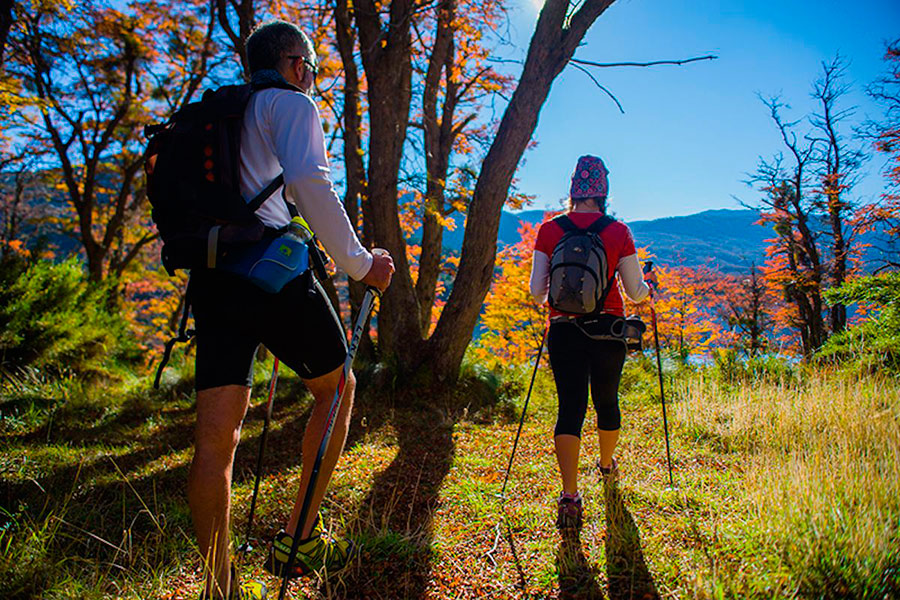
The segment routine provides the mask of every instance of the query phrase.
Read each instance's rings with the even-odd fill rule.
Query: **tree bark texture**
[[[454,63],[454,33],[452,26],[456,5],[455,0],[445,0],[439,5],[435,39],[431,53],[425,78],[423,96],[423,119],[426,172],[427,179],[423,214],[421,252],[415,291],[419,307],[419,326],[423,339],[429,334],[437,284],[441,269],[445,191],[450,159],[454,141],[453,122],[459,86],[454,82],[452,71]],[[438,97],[441,90],[442,75],[446,82],[443,107],[438,117]]]
[[[344,71],[344,81],[342,114],[343,140],[343,154],[346,176],[344,203],[345,210],[351,223],[356,227],[360,220],[361,203],[365,202],[367,185],[362,146],[362,117],[360,83],[360,78],[354,55],[356,48],[356,36],[352,24],[352,18],[347,0],[337,0],[334,8],[336,43]],[[365,290],[365,285],[348,277],[348,288],[351,323],[355,321]],[[364,337],[359,351],[364,355],[371,355],[372,349],[368,332],[364,332]],[[364,223],[361,239],[365,246],[371,246],[371,235],[367,232]]]
[[[411,31],[414,3],[410,0],[395,0],[390,3],[387,22],[383,22],[374,0],[359,0],[353,7],[358,29],[362,61],[368,86],[369,128],[370,126],[367,202],[364,206],[364,219],[372,224],[373,244],[388,250],[394,259],[396,272],[391,285],[382,297],[378,323],[379,350],[386,355],[396,354],[403,360],[418,353],[422,340],[418,325],[419,312],[406,254],[406,244],[400,224],[398,208],[399,175],[407,131],[412,91]]]

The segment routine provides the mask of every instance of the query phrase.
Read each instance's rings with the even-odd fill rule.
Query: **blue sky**
[[[860,0],[856,2],[784,0],[772,3],[749,0],[724,2],[708,0],[619,0],[595,23],[575,57],[601,62],[640,61],[683,58],[711,53],[720,59],[678,67],[594,69],[598,80],[615,94],[626,110],[624,115],[584,74],[570,67],[559,76],[543,109],[535,136],[538,146],[527,153],[518,173],[520,191],[538,196],[532,208],[557,208],[567,192],[569,177],[578,155],[591,153],[603,157],[610,171],[611,209],[625,221],[689,214],[713,208],[740,208],[734,196],[751,201],[755,192],[743,183],[761,156],[769,157],[780,149],[778,134],[757,94],[781,94],[797,119],[814,107],[808,95],[824,61],[839,52],[850,61],[847,81],[855,87],[849,101],[858,106],[857,120],[880,117],[880,109],[866,98],[863,88],[885,70],[882,59],[885,42],[900,35],[900,0]],[[513,48],[509,57],[523,58],[541,2],[522,0],[511,15]],[[880,159],[868,162],[868,174],[856,192],[872,197],[881,190]]]

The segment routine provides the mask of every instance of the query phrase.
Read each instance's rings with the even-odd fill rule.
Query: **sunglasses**
[[[318,69],[317,65],[304,56],[298,55],[286,55],[285,58],[295,60],[299,59],[303,61],[304,64],[307,68],[312,74],[315,79],[318,73]]]

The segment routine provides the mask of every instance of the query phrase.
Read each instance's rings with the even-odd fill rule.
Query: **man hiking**
[[[324,292],[309,270],[289,283],[279,293],[269,293],[238,276],[218,269],[194,269],[190,283],[197,342],[196,370],[197,412],[194,455],[189,474],[188,498],[200,551],[205,560],[204,598],[265,599],[266,589],[261,583],[238,584],[231,561],[230,527],[232,467],[243,419],[249,406],[254,357],[259,343],[299,374],[315,399],[302,441],[302,474],[296,502],[284,530],[277,535],[264,568],[283,577],[294,535],[300,535],[299,550],[290,576],[298,576],[324,567],[332,572],[345,565],[352,545],[347,540],[334,540],[324,533],[317,512],[347,436],[355,383],[352,373],[346,382],[331,441],[324,456],[306,522],[298,523],[301,504],[347,351],[345,333]],[[322,126],[316,105],[309,95],[317,70],[317,56],[309,39],[297,26],[280,20],[260,25],[246,41],[252,83],[262,89],[253,94],[246,109],[241,130],[240,187],[244,199],[254,198],[283,172],[284,184],[261,205],[255,214],[267,227],[284,228],[292,220],[286,200],[297,207],[337,265],[355,279],[383,290],[389,286],[395,266],[388,254],[374,256],[361,245],[330,180]]]

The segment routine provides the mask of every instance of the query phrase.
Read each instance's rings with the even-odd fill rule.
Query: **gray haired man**
[[[220,270],[194,270],[191,278],[197,345],[196,372],[197,404],[195,451],[189,474],[188,498],[201,553],[206,560],[205,598],[265,599],[265,586],[256,582],[238,585],[231,566],[230,531],[230,491],[234,456],[249,403],[254,355],[260,342],[300,375],[315,400],[302,443],[302,474],[296,502],[284,529],[276,537],[264,567],[275,575],[283,576],[294,534],[301,536],[297,561],[289,576],[299,576],[324,567],[331,573],[346,564],[352,545],[346,540],[335,540],[324,533],[317,512],[346,438],[355,387],[352,373],[347,382],[329,446],[323,460],[306,523],[298,523],[302,499],[346,354],[345,333],[321,287],[304,274],[275,295],[264,292],[252,284]],[[315,103],[309,96],[317,70],[316,54],[308,37],[292,24],[277,20],[259,26],[246,41],[252,82],[262,85],[277,79],[281,85],[254,92],[245,112],[241,136],[241,190],[244,198],[253,198],[282,172],[285,186],[269,197],[256,214],[265,225],[279,229],[290,223],[290,213],[284,199],[293,203],[311,226],[337,265],[353,278],[383,290],[389,286],[394,269],[390,255],[372,255],[360,243],[331,182],[321,122]]]

